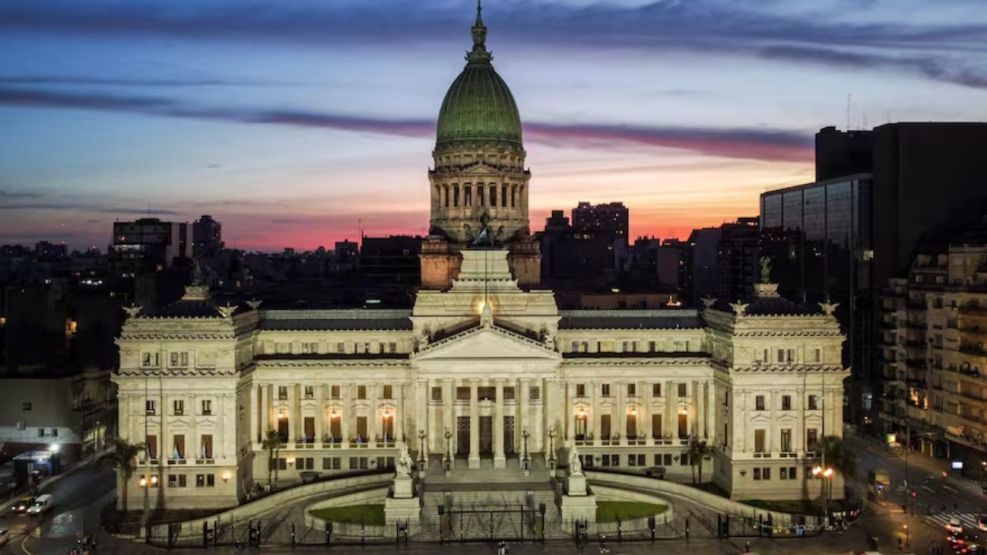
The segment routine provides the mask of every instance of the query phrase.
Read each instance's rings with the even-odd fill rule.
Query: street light
[[[815,466],[812,470],[813,477],[825,480],[820,484],[820,494],[821,514],[823,519],[823,523],[825,526],[826,514],[828,506],[827,486],[828,488],[827,480],[832,478],[834,471],[832,467]]]
[[[550,440],[550,444],[549,459],[550,462],[554,462],[555,458],[554,447],[554,439],[556,432],[554,426],[550,426],[548,432],[548,436]]]
[[[446,470],[449,470],[452,461],[451,456],[451,439],[453,434],[450,430],[446,429],[444,433],[444,436],[446,440],[446,447],[445,460]]]
[[[425,461],[424,454],[424,441],[426,437],[426,433],[420,429],[417,435],[420,441],[419,457],[420,465],[422,467]]]
[[[529,462],[528,451],[528,443],[529,433],[525,427],[522,432],[523,446],[523,455],[522,460],[524,469],[527,470]]]

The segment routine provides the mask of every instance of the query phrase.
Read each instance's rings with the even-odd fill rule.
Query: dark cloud
[[[870,66],[869,50],[880,50],[879,56],[889,58],[911,53],[896,64],[877,64],[883,68],[916,71],[930,78],[978,87],[987,76],[982,72],[954,67],[955,59],[936,59],[938,71],[927,68],[927,60],[945,52],[977,58],[987,53],[987,24],[974,19],[948,24],[923,22],[920,13],[910,24],[881,17],[879,4],[846,6],[868,16],[847,20],[837,8],[828,12],[804,10],[802,16],[757,3],[713,0],[658,0],[638,6],[598,3],[581,6],[543,0],[501,3],[485,12],[495,47],[499,36],[516,43],[545,43],[574,49],[638,48],[648,50],[686,50],[737,55],[798,57],[803,62]],[[471,2],[419,2],[391,0],[368,2],[272,2],[257,0],[219,0],[189,3],[105,0],[82,3],[68,0],[29,1],[6,4],[0,30],[87,35],[152,35],[204,40],[270,41],[311,44],[336,44],[354,42],[365,44],[401,44],[439,40],[465,44]]]
[[[116,206],[103,206],[96,204],[54,200],[42,202],[23,202],[8,204],[0,203],[0,210],[13,211],[81,211],[96,212],[108,214],[160,216],[179,216],[183,213],[174,210],[157,208],[136,208]]]
[[[304,85],[303,83],[291,82],[248,80],[210,79],[128,78],[104,77],[61,75],[39,75],[0,75],[0,85],[64,85],[144,87],[237,87],[282,86],[295,86]]]
[[[0,201],[5,201],[3,202],[39,198],[43,195],[35,192],[17,191],[4,189],[0,189]]]
[[[812,159],[812,140],[810,136],[790,131],[755,128],[703,128],[585,123],[561,124],[529,122],[524,125],[528,139],[548,145],[600,148],[657,147],[679,148],[715,156],[781,161],[808,161]],[[389,119],[287,110],[251,110],[191,107],[166,98],[139,97],[86,93],[71,93],[46,90],[0,87],[0,105],[118,111],[160,116],[200,119],[241,123],[267,124],[426,138],[434,137],[436,123],[430,119]]]

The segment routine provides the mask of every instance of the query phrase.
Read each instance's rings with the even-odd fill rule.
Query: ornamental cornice
[[[336,369],[355,368],[393,368],[410,369],[410,362],[406,359],[397,360],[391,359],[342,360],[264,360],[255,362],[256,369],[273,368],[332,368]]]
[[[839,366],[828,366],[814,365],[810,366],[804,365],[758,365],[727,368],[733,372],[742,373],[812,373],[816,374],[821,373],[842,373],[849,374],[849,370]]]
[[[152,370],[136,368],[134,369],[120,369],[118,376],[149,378],[154,377],[177,377],[200,376],[235,376],[239,374],[239,370],[235,369],[204,368],[186,369]]]
[[[203,331],[203,332],[190,331],[177,333],[169,332],[145,332],[141,333],[125,332],[118,339],[131,341],[142,340],[154,341],[159,340],[233,340],[237,339],[237,335],[232,332],[223,332],[219,333]]]
[[[711,366],[713,362],[710,358],[676,358],[672,357],[662,358],[615,358],[607,357],[605,358],[582,358],[574,359],[568,358],[562,360],[562,367],[572,366],[619,367],[625,367],[632,366],[636,367],[645,366],[678,366],[701,367]]]
[[[794,329],[788,328],[781,328],[776,330],[753,330],[747,331],[735,330],[731,337],[841,337],[844,335],[837,329],[823,329],[819,330],[799,328]]]

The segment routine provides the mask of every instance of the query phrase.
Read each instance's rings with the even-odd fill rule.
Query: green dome
[[[486,28],[478,14],[477,21],[472,30],[474,42],[473,50],[467,54],[467,65],[448,90],[439,113],[437,125],[437,147],[459,142],[506,142],[521,146],[522,138],[521,122],[517,106],[507,85],[494,69],[490,62],[492,57],[485,47]]]

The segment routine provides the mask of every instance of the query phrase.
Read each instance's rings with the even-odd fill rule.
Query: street
[[[882,552],[898,552],[898,541],[908,537],[909,547],[905,552],[925,553],[945,539],[944,525],[950,514],[959,514],[967,528],[976,533],[977,516],[987,511],[987,499],[976,482],[951,476],[943,477],[941,473],[946,463],[915,454],[909,456],[907,476],[916,495],[908,497],[907,510],[902,510],[906,472],[904,459],[874,440],[850,437],[845,439],[858,456],[858,476],[853,486],[862,494],[866,491],[867,470],[884,469],[891,475],[892,489],[883,500],[868,504],[863,516],[845,532],[830,532],[815,538],[774,540],[751,538],[754,553],[789,553],[796,551],[805,555],[866,550],[868,537],[877,537]],[[78,470],[58,481],[45,492],[55,495],[55,506],[52,512],[40,518],[8,513],[0,516],[0,526],[10,530],[11,540],[0,553],[34,555],[67,553],[82,532],[97,533],[101,507],[113,499],[115,481],[113,471],[104,468],[90,467]],[[744,538],[721,540],[698,538],[688,541],[683,540],[618,544],[611,538],[609,546],[612,555],[662,552],[719,553],[742,553],[748,540]],[[432,544],[412,544],[408,546],[369,546],[361,548],[338,545],[336,552],[387,553],[496,552],[495,546],[486,544],[456,544],[444,546]],[[579,552],[569,541],[544,544],[516,544],[511,547],[511,554],[599,553],[599,542],[592,542]],[[116,539],[105,533],[100,533],[100,553],[154,553],[162,550],[137,543]],[[289,547],[264,547],[264,553],[291,552]],[[219,553],[235,553],[234,548],[211,549]],[[308,547],[296,551],[322,551],[323,547]],[[202,553],[201,549],[175,551]],[[260,552],[253,548],[242,553]]]
[[[85,467],[63,478],[44,491],[54,496],[54,509],[42,517],[36,517],[8,512],[0,517],[0,527],[10,530],[10,540],[0,553],[34,554],[51,553],[66,554],[82,532],[95,533],[99,527],[101,508],[112,500],[115,493],[115,476],[112,470],[99,467]]]

